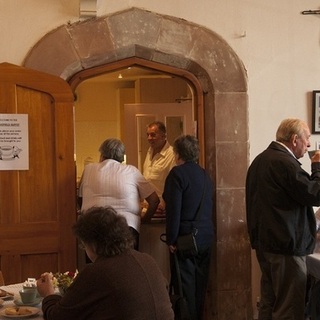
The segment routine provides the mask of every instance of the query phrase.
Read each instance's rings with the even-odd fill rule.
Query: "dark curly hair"
[[[94,245],[97,255],[107,257],[119,255],[125,252],[129,249],[133,248],[134,241],[125,218],[121,216],[111,207],[93,207],[80,214],[77,221],[74,225],[72,229],[76,237],[85,244],[90,244]]]

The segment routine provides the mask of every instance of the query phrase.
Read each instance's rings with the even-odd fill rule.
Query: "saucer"
[[[13,297],[15,296],[11,295],[8,294],[4,296],[0,296],[0,299],[5,300],[12,300],[15,298]]]
[[[35,306],[40,304],[42,300],[42,298],[36,298],[34,302],[30,303],[24,303],[20,300],[22,299],[18,299],[14,300],[14,303],[18,306]]]

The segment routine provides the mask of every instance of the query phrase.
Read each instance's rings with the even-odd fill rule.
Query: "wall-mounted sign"
[[[0,114],[0,170],[29,170],[29,155],[28,132],[28,114]]]

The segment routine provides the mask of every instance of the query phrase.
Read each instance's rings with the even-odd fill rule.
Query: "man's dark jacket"
[[[301,163],[283,146],[276,142],[272,142],[266,150],[257,156],[249,168],[247,175],[246,186],[246,198],[247,224],[252,248],[258,250],[277,254],[303,256],[312,253],[315,245],[316,229],[316,223],[312,206],[320,206],[320,163],[312,163],[312,172],[311,176],[301,168]]]

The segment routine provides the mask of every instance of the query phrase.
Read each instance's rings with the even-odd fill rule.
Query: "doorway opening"
[[[147,67],[142,59],[133,58],[127,60],[125,65],[117,63],[113,66],[108,65],[84,71],[76,75],[71,79],[70,83],[76,98],[74,105],[75,139],[75,153],[77,177],[77,186],[80,181],[82,173],[86,164],[99,161],[99,146],[106,138],[116,138],[123,141],[126,149],[126,156],[125,163],[136,166],[143,174],[143,164],[149,147],[146,136],[146,126],[153,121],[163,121],[167,128],[167,137],[170,144],[181,134],[192,134],[203,140],[202,127],[198,125],[200,119],[199,114],[202,110],[199,106],[199,100],[202,101],[200,92],[196,90],[197,85],[192,82],[191,76],[182,75],[180,71],[161,66],[160,70],[155,63],[151,68],[149,61]],[[156,223],[141,227],[140,238],[140,251],[150,254],[156,261],[160,269],[169,282],[170,276],[170,265],[167,247],[159,240],[161,234],[165,232],[165,224]],[[80,253],[78,263],[81,270],[84,265],[84,260]]]
[[[98,149],[102,141],[111,137],[117,138],[123,141],[126,147],[126,163],[134,165],[142,171],[142,166],[148,147],[145,130],[147,124],[157,120],[162,121],[166,124],[168,133],[168,141],[172,144],[175,138],[181,134],[195,134],[203,145],[203,126],[199,125],[203,106],[199,101],[203,101],[192,76],[171,67],[154,64],[135,58],[131,58],[124,61],[111,65],[102,66],[81,72],[75,75],[69,82],[75,94],[75,155],[77,170],[77,180],[80,179],[84,167],[87,163],[99,161]],[[202,159],[204,159],[204,152],[202,152]]]

